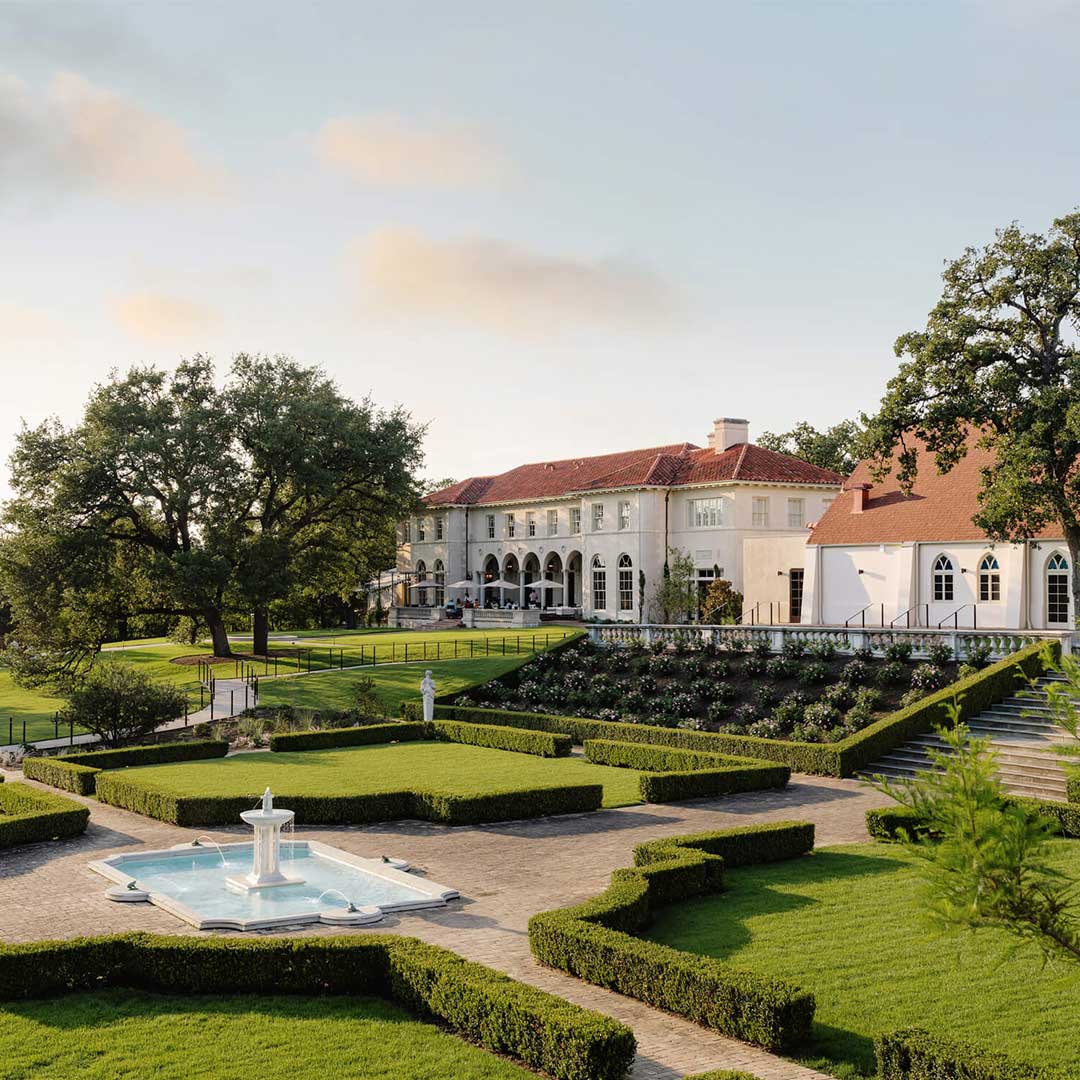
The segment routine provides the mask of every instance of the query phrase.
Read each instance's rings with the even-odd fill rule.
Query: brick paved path
[[[819,845],[864,840],[863,811],[888,800],[858,782],[799,776],[787,789],[677,805],[650,805],[531,821],[456,828],[413,822],[296,832],[367,856],[392,855],[407,858],[438,881],[460,890],[463,898],[446,908],[389,916],[374,928],[378,932],[400,932],[427,940],[580,1004],[619,1018],[634,1030],[639,1047],[632,1080],[673,1080],[688,1073],[720,1068],[744,1068],[764,1080],[810,1080],[823,1075],[533,962],[525,929],[531,913],[581,901],[604,888],[613,869],[631,864],[633,846],[648,839],[768,820],[799,818],[815,821]],[[152,905],[114,904],[103,898],[107,882],[86,868],[90,859],[147,845],[165,846],[192,838],[195,833],[87,800],[93,812],[87,834],[74,840],[22,847],[0,852],[0,940],[11,942],[135,930],[169,933],[200,933]],[[318,927],[286,931],[297,934],[365,931]],[[219,840],[244,838],[244,828],[211,832]]]

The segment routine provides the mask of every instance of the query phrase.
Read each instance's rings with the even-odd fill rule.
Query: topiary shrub
[[[931,1034],[921,1029],[912,1029],[883,1033],[875,1037],[875,1050],[878,1066],[878,1080],[1066,1080],[1069,1074],[1053,1069],[1044,1069],[1020,1062],[1008,1055]]]
[[[89,817],[89,809],[73,800],[48,792],[44,792],[22,783],[0,783],[0,849],[20,844],[72,837],[85,832]]]
[[[23,759],[22,768],[25,777],[58,788],[82,795],[92,795],[95,790],[96,777],[101,770],[92,767],[55,758],[31,756]]]

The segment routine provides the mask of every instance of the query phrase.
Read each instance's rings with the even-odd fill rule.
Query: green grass
[[[814,994],[817,1004],[814,1054],[839,1075],[874,1074],[872,1036],[879,1031],[913,1026],[999,1050],[1036,1065],[1076,1067],[1076,1033],[1080,1018],[1080,966],[1063,964],[1044,968],[1038,950],[1026,944],[1019,948],[1004,932],[987,930],[959,937],[934,937],[920,916],[920,882],[910,856],[897,846],[864,844],[820,849],[814,855],[782,863],[730,870],[725,893],[662,909],[648,936],[670,946],[723,959],[737,966],[789,980]],[[1074,881],[1080,878],[1080,842],[1060,841],[1054,843],[1053,863]]]
[[[519,665],[518,657],[402,664],[260,681],[259,704],[265,706],[289,704],[299,708],[344,710],[353,706],[355,687],[362,679],[371,678],[388,716],[398,716],[403,702],[420,700],[419,686],[427,669],[432,670],[439,694],[460,692],[498,677]]]
[[[212,1077],[216,1080],[293,1080],[298,1077],[349,1077],[358,1080],[442,1080],[448,1076],[476,1080],[522,1080],[536,1075],[415,1018],[395,1006],[379,999],[352,997],[171,997],[113,990],[0,1006],[1,1080],[108,1080],[152,1077],[156,1080],[187,1080],[194,1077]]]
[[[241,754],[222,759],[125,769],[125,780],[162,792],[185,795],[257,796],[268,786],[279,795],[344,795],[377,793],[414,787],[441,793],[499,793],[535,787],[601,783],[604,788],[604,807],[627,805],[640,802],[637,771],[594,765],[579,758],[546,759],[526,754],[445,742],[419,742],[315,751]]]

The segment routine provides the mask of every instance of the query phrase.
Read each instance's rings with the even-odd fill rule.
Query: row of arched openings
[[[1067,558],[1061,552],[1055,552],[1047,559],[1045,572],[1046,584],[1046,606],[1047,622],[1051,624],[1067,624],[1069,620],[1069,568]],[[1001,598],[1001,576],[999,562],[992,553],[985,553],[978,563],[977,594],[979,603],[999,602]],[[948,555],[942,554],[935,559],[932,568],[932,595],[935,602],[949,602],[955,599],[954,576],[954,563]]]

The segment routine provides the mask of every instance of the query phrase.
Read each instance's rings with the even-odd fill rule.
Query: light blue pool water
[[[373,905],[388,910],[433,902],[429,894],[383,878],[362,868],[350,866],[310,852],[301,842],[295,845],[282,844],[281,870],[287,875],[303,878],[305,883],[239,892],[226,885],[226,877],[241,877],[251,871],[252,846],[224,848],[221,853],[211,848],[200,848],[169,855],[123,856],[109,862],[135,879],[140,889],[174,899],[205,919],[255,920],[318,915],[321,911],[343,911],[348,903],[337,893],[319,898],[326,889],[336,890],[358,907]]]

